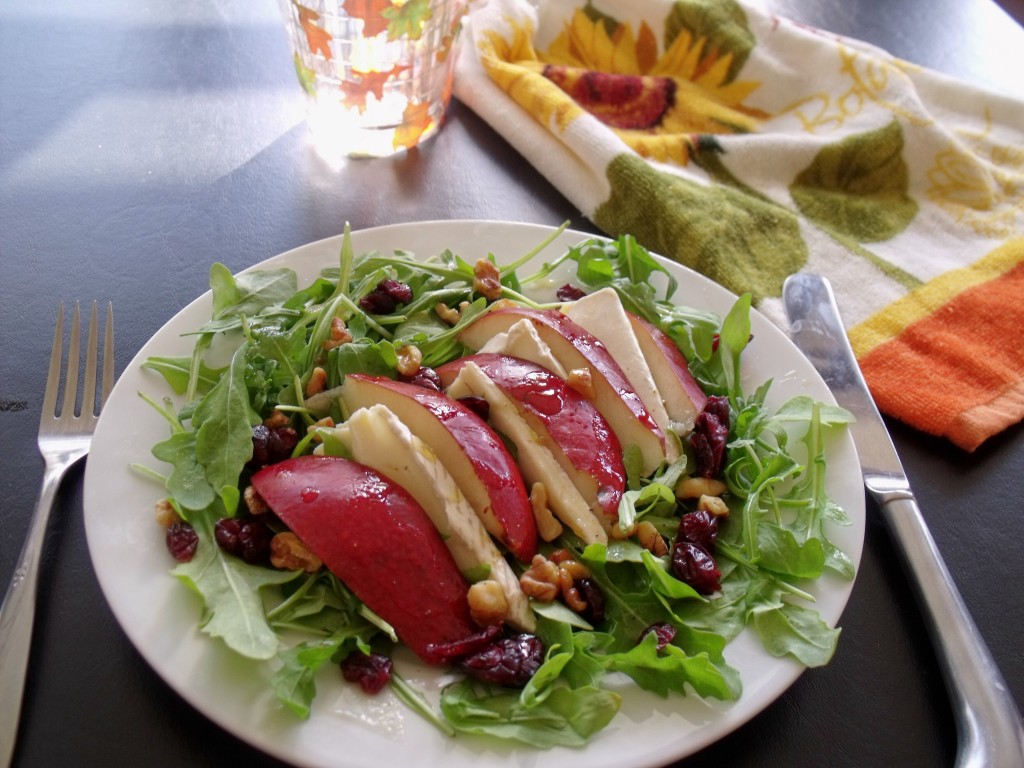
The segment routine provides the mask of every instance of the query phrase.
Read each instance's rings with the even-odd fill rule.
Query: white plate
[[[210,315],[211,296],[208,292],[171,319],[141,350],[117,382],[97,428],[85,475],[85,520],[89,549],[99,581],[115,616],[137,649],[172,688],[210,719],[245,741],[285,761],[309,767],[402,765],[477,768],[483,760],[509,760],[519,767],[590,768],[661,765],[692,753],[736,729],[781,695],[803,671],[798,663],[768,656],[748,631],[726,648],[726,660],[740,671],[744,687],[742,698],[731,704],[676,696],[666,700],[633,688],[625,689],[621,711],[609,726],[582,749],[536,750],[467,735],[446,738],[387,694],[369,699],[328,670],[318,678],[318,694],[310,720],[300,721],[276,704],[266,683],[268,671],[236,657],[197,628],[199,600],[167,572],[173,565],[153,516],[153,503],[163,496],[160,487],[129,469],[134,461],[160,467],[150,454],[150,446],[167,436],[167,423],[137,395],[142,391],[159,399],[165,391],[160,377],[139,367],[149,355],[190,355],[193,339],[180,335],[197,329]],[[507,261],[532,249],[552,231],[549,227],[502,222],[441,221],[384,227],[352,233],[356,251],[406,249],[427,257],[448,247],[471,262],[490,252]],[[778,328],[756,311],[751,317],[754,340],[746,359],[744,377],[754,385],[772,377],[775,405],[800,392],[833,403],[830,393],[813,368]],[[854,521],[852,527],[831,530],[831,538],[859,565],[864,531],[864,503],[859,468],[852,440],[846,435],[830,445],[828,488]],[[298,273],[301,287],[338,260],[340,236],[295,249],[264,262],[260,267],[290,267]],[[700,275],[667,262],[681,283],[675,301],[725,315],[736,297]],[[835,625],[846,603],[853,584],[825,576],[812,590],[825,621]],[[414,661],[401,660],[404,676],[433,691],[440,683],[437,676]],[[565,231],[541,258],[554,256],[586,234]]]

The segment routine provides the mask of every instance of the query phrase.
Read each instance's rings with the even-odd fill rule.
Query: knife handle
[[[958,726],[957,768],[1024,768],[1024,726],[1015,700],[977,628],[938,550],[912,493],[872,493],[902,555],[918,595],[944,677]]]

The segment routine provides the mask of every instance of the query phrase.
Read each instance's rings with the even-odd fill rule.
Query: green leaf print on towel
[[[611,188],[610,198],[595,210],[592,221],[605,232],[613,236],[629,232],[647,248],[698,271],[737,293],[751,292],[755,301],[780,295],[783,280],[806,265],[808,251],[800,233],[796,215],[781,206],[728,186],[700,184],[656,169],[634,154],[621,154],[610,163],[607,172]]]
[[[820,150],[810,165],[797,176],[790,188],[790,194],[801,212],[818,226],[841,235],[846,235],[861,243],[879,242],[893,238],[907,227],[917,214],[918,205],[908,194],[908,169],[903,157],[904,142],[902,126],[894,120],[881,129],[849,136]]]
[[[664,45],[667,50],[680,34],[691,34],[695,40],[705,39],[703,54],[707,55],[716,52],[719,60],[731,55],[726,82],[733,81],[746,61],[756,42],[754,36],[748,28],[746,15],[741,6],[732,0],[681,0],[674,4],[665,22],[665,36]]]

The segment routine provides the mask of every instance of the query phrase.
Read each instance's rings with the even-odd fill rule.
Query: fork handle
[[[58,487],[67,466],[46,465],[41,490],[27,536],[0,611],[0,765],[7,766],[11,764],[14,752],[32,639],[35,613],[40,559],[48,521]]]

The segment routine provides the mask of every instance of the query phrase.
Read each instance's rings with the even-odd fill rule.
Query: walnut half
[[[271,562],[274,567],[284,570],[302,570],[308,573],[314,573],[322,567],[322,561],[312,552],[305,545],[296,534],[287,531],[276,534],[271,541]]]

